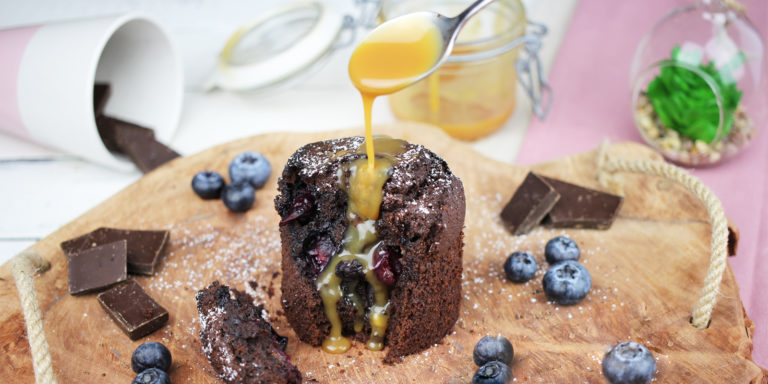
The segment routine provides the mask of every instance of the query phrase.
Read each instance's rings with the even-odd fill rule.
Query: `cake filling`
[[[363,331],[366,314],[371,328],[371,333],[366,343],[366,349],[375,350],[382,350],[388,320],[389,292],[388,281],[384,281],[376,273],[377,266],[386,258],[382,256],[382,245],[377,235],[375,225],[378,218],[382,199],[382,189],[389,176],[389,172],[396,161],[394,156],[405,152],[405,141],[384,137],[377,137],[372,140],[367,136],[366,144],[358,149],[359,154],[371,145],[376,149],[376,155],[358,159],[351,162],[343,167],[344,173],[349,175],[346,183],[342,177],[340,181],[349,198],[346,216],[349,224],[343,237],[341,250],[333,256],[317,279],[317,288],[323,301],[325,313],[331,325],[330,333],[323,342],[323,349],[331,353],[343,353],[349,349],[350,341],[341,334],[343,326],[337,307],[339,300],[343,297],[354,305],[356,312],[354,331],[359,332]],[[356,262],[361,265],[364,279],[372,288],[374,295],[373,303],[365,314],[363,299],[357,294],[356,282],[344,288],[341,283],[343,279],[336,274],[337,268],[343,262]],[[372,166],[371,159],[375,159]]]

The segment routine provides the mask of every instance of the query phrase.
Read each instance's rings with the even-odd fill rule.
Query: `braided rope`
[[[746,14],[746,8],[742,3],[737,0],[721,0],[722,3],[727,7],[731,9],[736,12],[744,14],[745,12]]]
[[[36,384],[56,384],[56,380],[54,375],[49,347],[45,337],[42,318],[33,281],[33,271],[44,271],[50,268],[50,264],[34,251],[25,251],[12,259],[12,272],[17,288],[26,325],[35,374]]]
[[[609,175],[618,172],[631,172],[663,177],[680,183],[697,196],[705,205],[711,224],[712,235],[710,245],[711,252],[710,261],[703,287],[700,296],[692,311],[692,323],[696,328],[703,329],[708,327],[712,312],[717,300],[719,288],[726,265],[728,234],[728,224],[721,203],[713,193],[699,179],[682,169],[662,161],[620,159],[622,158],[611,158],[607,152],[607,141],[599,147],[598,158],[598,179],[605,188],[612,182]]]

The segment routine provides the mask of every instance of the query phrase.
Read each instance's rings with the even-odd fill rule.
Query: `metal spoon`
[[[414,15],[420,15],[437,27],[441,34],[443,44],[441,53],[439,58],[431,68],[413,80],[411,84],[416,82],[428,76],[440,67],[449,56],[452,51],[459,33],[462,28],[468,20],[470,18],[495,0],[477,0],[456,16],[452,17],[448,17],[434,12],[424,11],[401,16],[391,20],[394,21],[401,17],[414,17]]]

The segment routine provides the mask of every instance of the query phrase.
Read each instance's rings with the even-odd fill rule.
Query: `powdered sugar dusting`
[[[149,280],[152,290],[158,292],[177,292],[186,288],[197,290],[217,279],[231,285],[245,288],[246,282],[279,270],[280,243],[277,226],[269,224],[265,218],[257,216],[240,224],[235,231],[224,231],[208,222],[199,222],[191,226],[187,223],[171,226],[171,250],[166,256],[164,265],[153,279]],[[166,271],[186,271],[184,279],[170,279]]]

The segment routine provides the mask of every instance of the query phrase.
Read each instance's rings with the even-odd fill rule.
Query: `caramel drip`
[[[323,301],[325,313],[331,325],[330,333],[323,342],[323,349],[331,353],[342,353],[349,349],[350,341],[342,335],[342,324],[337,308],[339,299],[346,297],[356,309],[355,332],[361,332],[364,326],[364,307],[363,300],[356,292],[356,282],[346,290],[341,287],[341,278],[336,275],[336,266],[343,261],[358,261],[362,266],[366,282],[370,285],[374,293],[374,302],[366,314],[372,330],[365,347],[371,350],[382,350],[388,321],[389,291],[388,287],[378,280],[373,270],[373,253],[381,243],[377,236],[375,226],[379,213],[382,197],[382,188],[389,176],[389,171],[396,161],[394,156],[405,151],[405,142],[385,137],[378,137],[366,141],[379,149],[372,173],[368,170],[369,157],[362,158],[352,161],[344,167],[344,173],[349,173],[348,185],[341,181],[349,197],[347,216],[349,225],[344,235],[341,251],[332,257],[328,264],[317,279],[317,288]]]
[[[389,292],[388,287],[377,279],[373,270],[373,253],[380,244],[375,229],[382,201],[382,187],[389,177],[390,169],[396,162],[396,155],[404,152],[405,146],[403,141],[380,137],[373,138],[371,120],[373,102],[377,96],[389,94],[412,84],[438,62],[442,45],[442,36],[438,28],[426,18],[417,15],[404,17],[395,22],[389,22],[372,32],[354,51],[349,61],[349,75],[354,85],[360,92],[363,100],[366,138],[364,144],[366,157],[354,161],[344,167],[344,174],[349,173],[347,192],[349,198],[347,212],[349,225],[345,233],[340,253],[333,256],[318,278],[317,285],[331,329],[323,344],[325,350],[332,353],[344,353],[350,346],[350,342],[342,334],[342,323],[337,309],[338,301],[343,297],[348,298],[356,310],[355,332],[363,329],[363,300],[356,294],[354,285],[348,292],[342,292],[341,279],[335,274],[337,263],[347,260],[356,260],[362,265],[366,281],[374,291],[374,302],[368,310],[367,315],[372,332],[365,346],[373,351],[382,349],[388,320]]]

